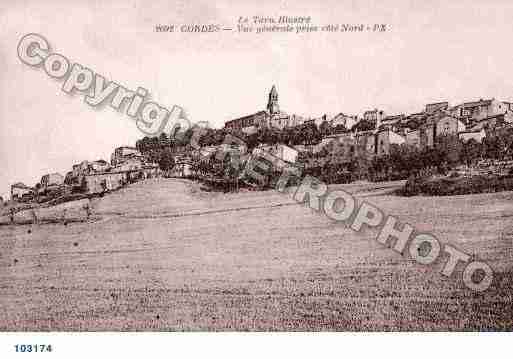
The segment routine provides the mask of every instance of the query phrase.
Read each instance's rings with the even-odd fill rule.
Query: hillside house
[[[287,146],[288,145],[283,144],[265,145],[261,144],[253,150],[252,155],[259,155],[264,152],[270,154],[275,157],[283,161],[290,163],[297,163],[298,152],[295,148]]]
[[[486,132],[482,127],[481,129],[475,130],[471,130],[463,131],[458,134],[459,138],[460,139],[465,142],[466,142],[472,139],[481,144],[483,140],[486,136]]]
[[[428,119],[429,115],[424,112],[419,112],[421,113],[416,113],[408,115],[404,121],[405,127],[407,127],[410,129],[416,129],[420,127],[421,126],[425,125]]]
[[[116,166],[112,167],[112,171],[115,172],[122,172],[140,170],[143,168],[143,162],[141,159],[137,158],[130,158],[124,160]]]
[[[289,118],[289,127],[295,127],[300,126],[304,123],[305,119],[303,116],[292,114]]]
[[[332,127],[343,126],[347,129],[350,130],[358,121],[358,117],[355,115],[347,115],[341,112],[333,117],[330,121],[330,123]]]
[[[492,117],[500,114],[504,114],[510,110],[510,106],[509,103],[504,103],[493,98],[485,100],[481,99],[477,101],[468,102],[455,106],[449,110],[451,116],[458,118],[469,124],[473,124],[474,122],[482,120],[488,117]]]
[[[292,121],[291,120],[291,116],[281,111],[272,115],[270,118],[269,123],[271,127],[283,130],[284,128],[293,127],[292,124],[296,122]],[[247,130],[242,129],[243,132],[247,132]],[[296,120],[295,117],[294,120]]]
[[[457,135],[458,133],[466,130],[466,126],[460,119],[450,116],[446,115],[438,120],[436,123],[436,136],[453,135]]]
[[[40,187],[38,192],[41,193],[45,193],[48,191],[50,191],[58,189],[64,184],[64,178],[61,174],[57,173],[53,173],[49,174],[43,175],[40,181]]]
[[[505,115],[495,115],[497,116],[493,116],[485,118],[481,120],[477,121],[474,122],[472,128],[471,126],[471,130],[479,130],[483,129],[487,131],[492,131],[497,128],[503,126],[507,123],[505,119]]]
[[[89,194],[102,193],[108,191],[112,191],[120,188],[127,184],[148,178],[153,178],[159,176],[159,169],[157,164],[145,164],[127,161],[116,167],[112,168],[110,172],[92,173],[81,176],[81,187],[82,191]]]
[[[416,130],[407,131],[405,134],[405,140],[407,145],[419,148],[421,148],[420,133],[420,129],[414,129]]]
[[[119,165],[129,160],[134,159],[142,161],[143,159],[143,155],[135,148],[133,147],[123,146],[115,149],[115,150],[111,157],[111,165],[114,167]]]
[[[226,122],[224,127],[228,130],[238,131],[242,132],[246,134],[251,134],[256,132],[259,128],[267,126],[269,116],[266,111],[260,111],[253,114],[234,119]]]
[[[192,162],[190,159],[186,158],[180,158],[176,160],[175,159],[175,164],[173,168],[169,171],[168,175],[172,177],[176,177],[185,178],[192,176],[193,172],[192,171]]]
[[[363,120],[373,122],[380,122],[384,119],[385,115],[384,111],[376,109],[372,110],[369,110],[364,112],[363,115]]]
[[[72,167],[73,176],[76,177],[77,177],[81,175],[87,174],[89,169],[89,162],[85,160],[86,161],[83,161],[78,164],[74,164]]]
[[[376,148],[376,154],[379,156],[387,155],[390,154],[390,149],[392,144],[400,145],[406,142],[404,137],[392,131],[393,130],[388,130],[383,130],[379,132],[376,136],[377,138],[376,143],[377,141]]]
[[[396,115],[388,116],[384,117],[379,125],[379,130],[385,129],[390,130],[397,133],[401,132],[403,128],[403,126],[406,120],[406,116],[403,114],[398,114],[400,115]]]
[[[66,173],[64,180],[64,184],[69,186],[78,185],[79,185],[79,177],[75,175],[73,171],[70,171]]]
[[[88,168],[90,172],[99,173],[106,172],[110,170],[111,168],[110,164],[106,161],[101,159],[100,160],[94,161],[89,164]]]
[[[11,200],[17,202],[29,200],[33,198],[35,193],[34,189],[28,186],[21,182],[19,182],[12,185],[11,186]]]
[[[81,185],[84,192],[89,194],[102,193],[107,191],[111,191],[120,188],[124,185],[129,182],[128,176],[128,172],[116,172],[114,173],[108,173],[88,174],[83,176]]]
[[[106,172],[111,170],[111,166],[106,160],[99,160],[90,162],[86,160],[72,166],[72,171],[68,172],[65,177],[64,184],[72,186],[81,186],[81,178],[86,175]]]
[[[425,104],[425,113],[429,115],[431,115],[437,112],[441,111],[445,111],[449,109],[449,103],[447,102],[439,102],[435,103]]]

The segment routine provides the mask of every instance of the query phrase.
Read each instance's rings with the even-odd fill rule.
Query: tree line
[[[420,149],[414,146],[403,144],[399,145],[391,144],[389,154],[373,157],[363,156],[353,149],[349,154],[344,154],[349,160],[342,162],[335,157],[342,154],[330,155],[333,149],[325,148],[316,156],[323,160],[316,166],[309,166],[305,173],[315,175],[329,183],[349,182],[356,179],[381,180],[405,179],[412,175],[440,173],[444,174],[458,165],[472,166],[482,159],[511,159],[513,152],[513,129],[509,129],[488,133],[481,143],[473,139],[464,142],[455,135],[438,136],[433,147]],[[318,144],[326,135],[348,132],[344,126],[333,127],[329,122],[325,121],[318,128],[314,123],[309,122],[297,127],[281,129],[264,127],[251,134],[230,131],[230,134],[239,138],[247,145],[249,152],[261,143],[270,145],[281,143],[289,146]],[[175,155],[188,153],[192,148],[190,144],[194,129],[190,129],[180,136],[170,136],[164,133],[157,137],[146,137],[136,142],[136,147],[148,160],[159,164],[161,169],[168,170],[173,168]],[[222,144],[229,132],[225,129],[212,129],[208,128],[203,130],[198,140],[200,146],[214,146]],[[210,171],[224,177],[234,175],[236,171],[231,171],[220,162],[211,161],[211,165],[204,163],[200,165],[202,172]],[[299,162],[305,164],[311,156],[304,152],[299,153]],[[371,123],[361,125],[366,128]]]

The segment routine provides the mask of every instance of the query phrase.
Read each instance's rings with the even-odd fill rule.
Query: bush
[[[420,194],[435,196],[460,195],[482,193],[487,193],[513,190],[513,176],[475,176],[471,178],[444,178],[435,180],[431,179],[409,178],[404,187],[398,191],[398,194],[406,196],[422,195]]]

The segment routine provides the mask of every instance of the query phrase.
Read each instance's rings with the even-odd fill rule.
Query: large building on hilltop
[[[227,130],[240,131],[244,133],[249,134],[256,132],[259,128],[265,126],[268,120],[268,115],[266,111],[259,111],[259,112],[245,116],[229,121],[225,123],[225,127]]]
[[[255,113],[234,119],[226,122],[224,127],[229,130],[240,131],[244,133],[249,134],[256,132],[260,128],[264,127],[282,129],[289,127],[300,126],[304,121],[303,117],[295,115],[290,115],[280,110],[278,99],[278,93],[275,85],[273,85],[268,95],[266,109]]]

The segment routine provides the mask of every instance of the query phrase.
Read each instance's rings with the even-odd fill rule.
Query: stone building
[[[97,173],[106,172],[110,170],[111,168],[110,164],[106,161],[102,159],[91,162],[89,165],[89,171],[92,172]]]
[[[236,131],[240,131],[247,134],[255,133],[258,129],[267,125],[269,118],[267,111],[260,111],[253,114],[234,119],[226,122],[224,127],[228,130]]]
[[[280,107],[278,101],[278,93],[275,86],[273,85],[268,97],[268,102],[266,107],[268,116],[268,126],[282,130],[286,128],[294,127],[302,125],[306,121],[302,116],[294,115],[290,115],[285,112],[280,110]]]
[[[406,131],[405,136],[406,144],[410,146],[419,148],[421,147],[420,136],[420,129],[414,129],[416,130]]]
[[[381,156],[390,154],[391,145],[395,144],[400,145],[406,142],[405,138],[402,136],[389,129],[385,129],[378,132],[376,136],[376,155]]]
[[[402,132],[404,125],[406,121],[406,117],[403,113],[398,115],[393,115],[384,117],[381,121],[379,125],[379,130],[385,129],[393,131],[397,133]]]
[[[61,174],[57,173],[50,173],[52,174],[47,174],[41,177],[40,184],[39,193],[45,193],[48,191],[55,190],[57,189],[64,184],[64,178]]]
[[[265,154],[269,154],[278,159],[292,164],[297,162],[298,154],[298,150],[292,147],[290,147],[284,144],[280,144],[268,145],[261,144],[253,150],[252,155],[256,156]]]
[[[12,185],[11,186],[11,200],[14,201],[18,201],[16,202],[32,199],[35,193],[34,189],[28,186],[21,182],[19,182]]]
[[[381,110],[376,109],[372,110],[364,111],[363,116],[363,120],[371,122],[376,123],[378,127],[383,119],[385,118],[385,112]]]
[[[429,115],[432,114],[433,114],[439,111],[443,111],[448,110],[449,106],[449,103],[447,102],[436,102],[438,103],[434,103],[426,104],[425,109],[425,113]]]
[[[504,126],[507,122],[505,118],[506,114],[499,114],[501,115],[492,116],[485,118],[481,120],[475,121],[470,129],[472,130],[476,130],[477,131],[483,129],[487,131],[492,131],[496,128]]]
[[[90,194],[101,193],[118,189],[127,184],[148,178],[153,178],[159,176],[159,170],[157,165],[151,164],[144,164],[133,167],[130,163],[126,162],[117,167],[112,168],[110,172],[96,173],[91,173],[81,177],[81,190],[86,193]]]
[[[469,141],[472,139],[479,143],[482,143],[483,139],[486,137],[486,133],[484,129],[479,129],[481,130],[471,130],[460,132],[458,135],[460,140],[464,141],[465,142]]]
[[[472,125],[474,122],[482,120],[489,117],[507,113],[510,109],[510,104],[506,102],[502,102],[493,98],[485,100],[481,99],[477,101],[468,102],[455,106],[449,110],[450,115],[463,121],[464,123]]]
[[[285,128],[298,126],[304,123],[305,119],[301,116],[295,115],[290,115],[280,110],[278,93],[275,85],[273,85],[268,95],[266,109],[255,113],[234,119],[226,122],[224,127],[228,130],[239,131],[247,134],[251,134],[257,132],[259,128],[266,127],[273,127],[281,130]]]
[[[142,161],[143,159],[143,155],[134,147],[123,146],[121,147],[116,148],[111,157],[111,164],[113,167],[117,166],[130,159],[137,159]]]
[[[460,132],[465,130],[466,128],[465,124],[459,119],[451,116],[445,116],[436,121],[436,136],[451,135],[456,135]]]
[[[120,188],[128,182],[128,172],[114,172],[112,173],[106,173],[92,174],[86,175],[82,177],[82,190],[86,193],[90,194],[99,193],[115,190]]]

